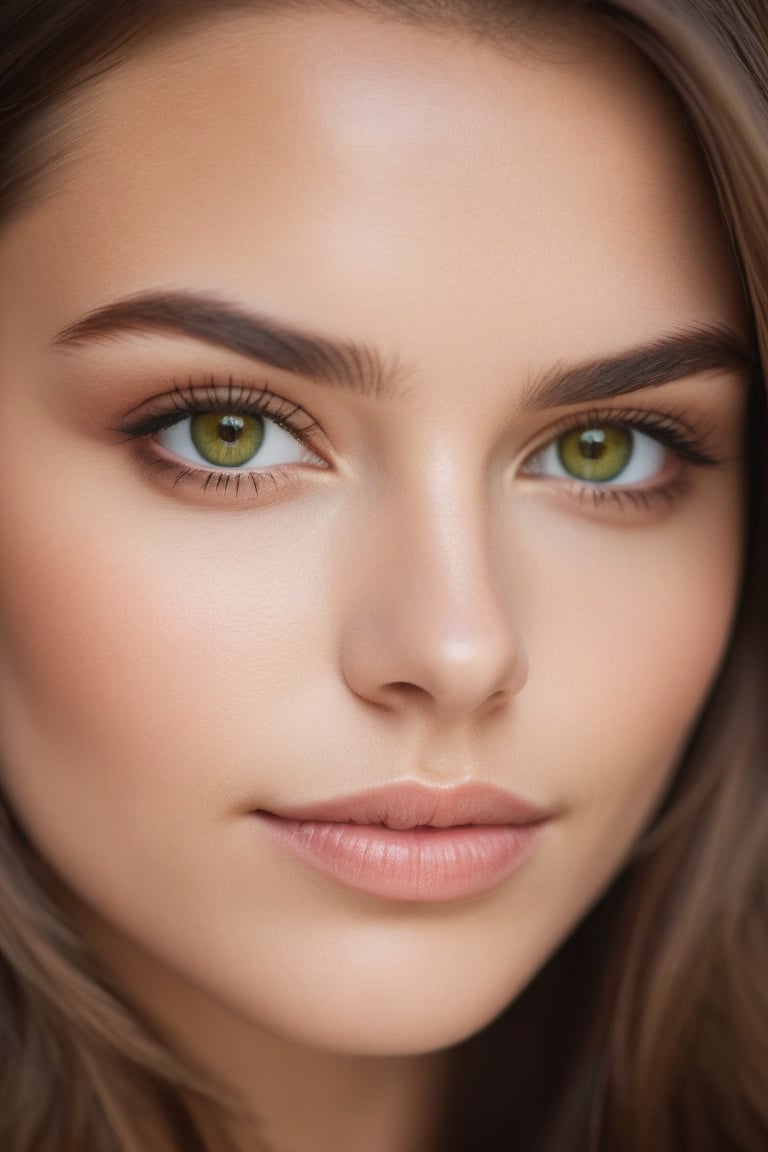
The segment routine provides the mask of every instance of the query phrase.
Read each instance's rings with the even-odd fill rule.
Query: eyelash
[[[709,469],[720,466],[723,462],[714,452],[709,442],[710,436],[701,425],[695,424],[680,414],[675,416],[636,408],[620,410],[608,408],[596,408],[563,418],[546,430],[546,439],[525,458],[528,463],[564,434],[609,425],[646,434],[676,455],[684,463],[693,467]],[[581,481],[574,477],[568,494],[598,509],[610,505],[619,510],[650,511],[660,500],[670,505],[687,489],[688,479],[684,471],[665,483],[648,486],[627,486]]]
[[[142,454],[145,465],[152,471],[174,473],[172,488],[186,481],[196,481],[205,493],[212,488],[214,492],[239,495],[243,480],[250,485],[252,494],[259,495],[265,482],[276,488],[290,478],[287,466],[249,471],[234,471],[180,465],[156,453],[150,446],[152,437],[189,417],[225,410],[234,415],[266,417],[288,433],[301,445],[316,455],[312,442],[321,434],[320,426],[300,407],[276,395],[266,386],[256,389],[249,385],[239,383],[232,377],[223,385],[212,375],[201,385],[190,380],[184,387],[176,384],[168,395],[141,407],[142,416],[132,420],[129,416],[113,429],[126,440],[147,442]]]
[[[308,451],[316,455],[313,443],[322,433],[319,425],[300,407],[276,395],[266,386],[255,389],[230,377],[224,385],[211,375],[201,384],[174,385],[172,392],[140,407],[140,415],[132,420],[130,415],[112,430],[130,442],[144,442],[142,458],[149,470],[174,473],[172,487],[194,480],[203,491],[238,496],[244,480],[257,498],[265,482],[276,488],[290,479],[291,466],[237,472],[180,465],[158,454],[151,446],[152,436],[191,416],[224,410],[234,414],[266,417],[294,437]],[[597,408],[564,417],[546,430],[546,438],[527,456],[522,468],[554,442],[567,433],[610,424],[649,435],[691,467],[714,468],[723,462],[713,454],[705,430],[681,416],[636,409]],[[629,487],[577,480],[565,482],[571,496],[598,509],[608,504],[620,510],[648,511],[659,499],[670,504],[685,490],[687,478],[683,472],[662,485]]]

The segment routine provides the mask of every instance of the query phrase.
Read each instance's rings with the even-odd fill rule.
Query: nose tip
[[[462,630],[448,625],[433,602],[431,611],[424,608],[407,619],[374,622],[369,618],[367,627],[357,627],[344,650],[344,675],[349,688],[358,696],[378,705],[390,708],[421,707],[447,718],[485,715],[512,699],[523,688],[528,676],[527,660],[517,631],[496,612],[488,613],[476,602],[472,621],[465,621]]]
[[[423,669],[421,681],[422,689],[428,693],[437,709],[450,714],[468,714],[488,710],[519,692],[527,675],[527,670],[519,643],[511,643],[498,623],[485,634],[478,628],[471,637],[448,637],[443,640],[437,659]]]

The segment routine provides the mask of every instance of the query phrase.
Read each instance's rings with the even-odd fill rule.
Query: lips
[[[476,824],[528,824],[547,818],[548,812],[529,803],[498,787],[485,784],[473,783],[437,788],[410,781],[306,806],[283,808],[276,814],[291,820],[380,825],[401,830],[427,826],[442,828]]]
[[[535,846],[551,813],[495,786],[477,783],[435,788],[411,781],[276,812],[260,810],[254,813],[263,831],[284,850],[319,874],[366,895],[401,901],[453,901],[481,895],[503,883],[525,862]]]

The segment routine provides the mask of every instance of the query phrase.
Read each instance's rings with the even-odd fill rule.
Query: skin
[[[530,460],[583,405],[524,411],[525,387],[555,367],[616,353],[688,325],[745,326],[738,276],[705,179],[678,115],[656,79],[628,49],[595,33],[503,53],[494,45],[352,13],[309,13],[221,22],[142,52],[112,72],[80,102],[74,151],[44,200],[12,220],[0,237],[0,411],[3,433],[0,494],[0,737],[3,791],[60,880],[62,901],[121,988],[182,1048],[248,1096],[280,1149],[411,1151],[426,1148],[446,1049],[484,1026],[518,994],[613,879],[658,805],[723,655],[738,591],[742,552],[744,373],[727,366],[601,404],[601,410],[663,413],[703,428],[718,467],[692,467],[666,453],[664,467],[681,481],[674,499],[596,503],[573,482],[530,472]],[[315,873],[256,831],[250,810],[303,804],[405,779],[446,786],[470,779],[500,784],[554,814],[530,860],[504,883],[480,898],[427,905],[367,898]],[[321,426],[310,463],[286,463],[280,483],[236,498],[146,468],[141,447],[113,431],[133,408],[172,391],[173,381],[213,374],[273,390]],[[351,394],[181,336],[152,331],[61,349],[53,337],[80,316],[125,295],[163,288],[203,290],[326,335],[374,345],[401,369],[388,399]]]

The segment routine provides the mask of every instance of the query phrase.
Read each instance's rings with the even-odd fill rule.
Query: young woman
[[[9,1152],[495,1152],[758,1152],[768,1145],[765,409],[760,370],[768,328],[768,34],[761,0],[619,0],[609,3],[377,0],[320,4],[161,0],[4,0],[0,6],[0,541],[0,1146]]]

